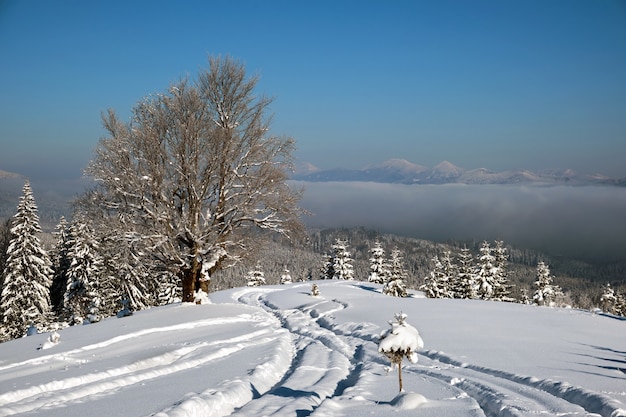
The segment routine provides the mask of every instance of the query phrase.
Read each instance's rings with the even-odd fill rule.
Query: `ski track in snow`
[[[214,361],[219,360],[254,346],[276,343],[276,329],[263,323],[268,321],[266,315],[248,315],[244,314],[236,317],[200,320],[176,325],[159,327],[141,330],[77,349],[2,366],[0,370],[10,369],[15,372],[34,363],[48,365],[52,368],[59,367],[59,364],[74,363],[84,364],[89,362],[89,357],[100,352],[106,355],[112,346],[152,334],[215,326],[222,326],[237,323],[251,322],[261,329],[235,337],[208,342],[200,342],[186,346],[172,345],[163,353],[151,355],[127,365],[98,372],[89,372],[84,375],[57,380],[23,389],[13,391],[0,395],[0,417],[42,409],[64,406],[71,402],[86,401],[90,397],[96,397],[153,379],[198,367],[205,366]],[[266,363],[256,368],[257,373],[268,366]],[[282,340],[279,333],[279,345]]]
[[[252,362],[248,371],[230,372],[227,380],[203,380],[203,384],[149,415],[158,417],[235,416],[309,416],[318,417],[368,415],[481,417],[581,416],[626,417],[623,404],[606,394],[571,385],[566,382],[517,374],[458,360],[462,353],[457,352],[456,357],[437,350],[422,350],[416,364],[403,363],[403,379],[414,393],[406,392],[392,399],[397,393],[397,370],[388,370],[389,363],[378,351],[378,338],[381,328],[374,323],[347,320],[355,307],[348,296],[341,300],[325,295],[341,288],[377,291],[359,282],[324,282],[322,296],[308,296],[309,283],[283,286],[239,288],[225,293],[223,302],[238,304],[237,309],[251,312],[141,329],[73,349],[0,365],[0,383],[10,375],[19,375],[13,381],[26,379],[36,369],[51,369],[32,386],[18,382],[15,389],[0,394],[0,417],[31,412],[38,413],[102,398],[164,376],[206,369],[232,356],[257,354],[260,363]],[[126,363],[106,360],[124,354],[126,343],[143,343],[147,348]],[[177,343],[173,335],[171,344],[155,346],[150,342],[163,341],[162,334],[186,332],[186,343]],[[67,366],[84,367],[84,372],[57,379],[63,373],[53,372]],[[100,371],[90,362],[95,356],[106,359],[99,363]],[[293,297],[281,297],[279,292],[287,290]]]
[[[297,309],[287,310],[281,309],[266,298],[268,290],[251,288],[237,293],[233,298],[242,303],[260,307],[274,314],[288,331],[295,335],[296,352],[289,370],[282,381],[265,394],[254,399],[235,412],[233,416],[279,415],[284,416],[325,416],[350,406],[346,404],[362,401],[371,392],[367,390],[368,374],[379,372],[387,365],[377,350],[377,335],[363,330],[363,322],[338,325],[333,321],[333,314],[347,307],[344,302],[322,299]],[[406,377],[422,379],[421,385],[446,386],[445,389],[456,393],[442,401],[440,405],[449,407],[451,401],[462,401],[458,405],[465,415],[516,417],[527,416],[587,416],[620,417],[626,416],[621,403],[607,396],[559,381],[545,380],[478,366],[458,361],[442,352],[425,350],[421,352],[419,364],[402,366]],[[275,396],[283,397],[281,401],[276,401]]]

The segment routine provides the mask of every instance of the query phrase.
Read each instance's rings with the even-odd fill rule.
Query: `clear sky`
[[[357,168],[399,157],[430,167],[445,159],[465,168],[528,169],[571,168],[582,173],[597,173],[626,178],[626,0],[369,1],[196,1],[0,1],[0,169],[21,173],[31,177],[64,178],[79,177],[103,134],[100,113],[111,107],[124,117],[143,96],[163,91],[173,82],[206,66],[208,55],[228,54],[244,62],[249,73],[260,75],[259,92],[275,97],[273,133],[293,136],[297,141],[297,158],[323,168]]]

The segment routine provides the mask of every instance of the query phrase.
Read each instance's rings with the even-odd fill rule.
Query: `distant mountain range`
[[[470,169],[463,169],[447,161],[442,162],[431,168],[413,163],[403,159],[391,159],[381,164],[374,165],[359,169],[349,169],[341,168],[326,170],[321,170],[308,163],[302,165],[291,178],[295,180],[314,182],[339,182],[354,181],[401,184],[449,184],[453,183],[466,184],[513,184],[526,183],[540,185],[554,185],[559,184],[582,185],[596,184],[626,186],[626,178],[620,179],[611,178],[601,175],[580,175],[571,170],[559,170],[536,172],[521,169],[496,172],[484,168]]]

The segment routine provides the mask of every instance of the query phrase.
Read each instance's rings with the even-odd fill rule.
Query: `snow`
[[[408,359],[415,364],[418,360],[417,352],[424,347],[424,343],[416,328],[406,322],[407,315],[403,313],[395,313],[395,321],[390,322],[391,328],[381,333],[380,337],[379,352],[383,353],[388,352],[406,352]]]
[[[70,327],[53,333],[42,333],[0,344],[0,416],[181,416],[358,416],[373,415],[458,417],[469,416],[626,416],[626,321],[591,312],[488,301],[449,299],[426,299],[419,291],[404,299],[383,295],[381,285],[365,282],[316,280],[321,295],[310,296],[311,282],[282,285],[238,288],[209,294],[210,304],[178,304],[136,312],[129,317],[105,319],[96,324]],[[378,349],[380,333],[389,329],[388,320],[401,310],[425,342],[425,349],[418,345],[418,363],[403,362],[404,391],[398,394],[396,370],[387,371],[390,362]]]

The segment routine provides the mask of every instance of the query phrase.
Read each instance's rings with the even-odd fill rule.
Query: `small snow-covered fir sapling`
[[[318,296],[320,295],[320,291],[318,285],[315,283],[313,283],[311,289],[311,296]]]
[[[262,271],[259,263],[257,263],[256,267],[252,270],[248,272],[247,278],[248,282],[247,281],[247,286],[251,287],[265,285],[266,281],[264,276],[264,272]]]
[[[388,321],[391,327],[380,334],[379,339],[379,347],[378,351],[390,359],[392,366],[397,365],[398,371],[399,391],[403,391],[402,375],[401,371],[402,359],[406,357],[411,363],[416,363],[418,359],[417,355],[417,351],[423,349],[424,345],[423,341],[416,328],[406,322],[407,315],[403,312],[394,314],[395,321]]]
[[[289,269],[285,268],[281,277],[280,283],[283,284],[290,284],[293,282]]]

